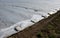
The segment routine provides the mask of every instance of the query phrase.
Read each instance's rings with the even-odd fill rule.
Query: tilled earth
[[[56,12],[58,13],[52,15],[47,18],[40,21],[32,26],[27,28],[22,31],[21,31],[18,33],[12,35],[7,38],[60,38],[60,11]]]

